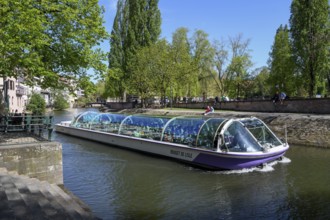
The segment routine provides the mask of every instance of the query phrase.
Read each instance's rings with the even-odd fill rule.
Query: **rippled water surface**
[[[330,219],[330,150],[310,147],[292,146],[286,154],[287,159],[263,170],[255,169],[231,172],[214,172],[197,169],[178,162],[134,152],[57,133],[53,133],[53,139],[62,143],[63,147],[63,167],[64,183],[66,187],[91,207],[95,215],[103,219]],[[55,122],[71,119],[79,110],[55,113]]]

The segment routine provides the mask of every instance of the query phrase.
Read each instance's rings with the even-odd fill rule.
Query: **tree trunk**
[[[327,92],[329,95],[330,91],[330,72],[327,76],[328,85],[327,86]]]
[[[315,76],[313,66],[313,62],[310,62],[310,67],[309,71],[310,77],[309,94],[310,98],[312,98],[314,94],[315,84]]]

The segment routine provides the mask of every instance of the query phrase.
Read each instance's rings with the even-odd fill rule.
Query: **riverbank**
[[[30,132],[0,132],[0,198],[1,202],[0,209],[0,219],[99,219],[93,215],[89,207],[81,200],[66,189],[63,184],[62,153],[62,146],[60,143],[46,140]]]
[[[251,116],[259,118],[265,122],[280,138],[285,139],[285,127],[287,131],[287,139],[289,144],[319,147],[330,149],[330,115],[305,114],[291,113],[270,113],[248,112],[226,111],[217,110],[209,116],[214,117],[235,117],[233,118],[242,117],[251,117]],[[185,115],[202,115],[203,110],[179,109],[126,109],[119,111],[120,113],[135,114],[162,115],[180,116]]]

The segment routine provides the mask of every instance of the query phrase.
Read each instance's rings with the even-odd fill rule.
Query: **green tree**
[[[176,29],[172,36],[172,41],[170,49],[170,61],[169,66],[170,64],[172,74],[169,83],[167,90],[167,96],[170,96],[171,98],[181,96],[192,96],[196,95],[198,91],[196,90],[198,81],[197,78],[198,71],[198,67],[191,54],[191,45],[189,41],[188,34],[188,29],[183,27]],[[164,83],[163,86],[163,90],[165,93],[166,88]]]
[[[109,69],[107,74],[105,78],[105,90],[106,88],[105,94],[109,97],[115,97],[122,96],[125,90],[125,82],[124,78],[125,64],[124,45],[127,37],[128,22],[128,4],[126,0],[118,0],[117,5],[117,12],[115,17],[111,34],[110,39],[110,47],[111,45],[109,56]]]
[[[277,30],[272,48],[268,62],[270,70],[270,76],[269,74],[268,84],[273,87],[272,93],[276,93],[274,91],[280,89],[290,95],[297,95],[293,93],[297,91],[295,84],[294,70],[295,66],[294,60],[292,55],[292,51],[289,36],[289,31],[287,26],[281,26]]]
[[[95,87],[96,87],[95,96],[101,98],[102,100],[106,100],[108,96],[105,93],[106,89],[105,91],[105,81],[101,80],[99,80],[98,82],[97,80]]]
[[[55,110],[63,110],[69,108],[70,105],[69,104],[66,98],[61,94],[57,94],[55,97],[54,104],[53,103]]]
[[[272,95],[271,86],[269,86],[268,81],[270,76],[270,72],[268,68],[266,67],[262,67],[254,70],[252,76],[253,74],[254,87],[249,89],[252,91],[253,91],[253,96],[260,97],[270,97],[271,93]]]
[[[222,41],[216,41],[213,43],[213,47],[215,51],[214,62],[215,67],[217,74],[217,81],[216,79],[217,86],[217,90],[218,96],[220,92],[221,97],[222,96],[228,93],[228,89],[225,84],[225,80],[227,77],[225,66],[228,59],[228,52],[225,48],[226,46],[224,42]]]
[[[156,55],[155,51],[155,47],[149,46],[151,47],[144,47],[140,49],[140,50],[136,52],[136,56],[131,60],[130,64],[132,65],[130,70],[131,74],[128,81],[129,89],[130,93],[138,95],[141,99],[142,103],[142,107],[146,107],[147,99],[150,98],[155,90],[153,85],[155,84],[154,82],[153,71],[155,68],[155,62],[157,59],[157,57],[153,57],[153,55]]]
[[[243,41],[243,36],[240,34],[235,37],[230,37],[229,39],[232,57],[228,66],[226,70],[227,72],[227,77],[226,82],[229,88],[229,96],[240,98],[238,97],[245,96],[246,90],[242,90],[242,84],[244,88],[249,88],[242,83],[246,82],[249,78],[249,68],[252,67],[252,63],[250,59],[249,49],[248,48],[250,40]]]
[[[90,96],[94,96],[96,92],[96,88],[95,84],[91,81],[90,77],[86,75],[84,75],[78,79],[77,89],[82,89],[84,92],[84,96],[88,97]]]
[[[201,93],[206,97],[210,88],[209,86],[209,82],[213,80],[215,76],[215,71],[214,73],[213,68],[214,64],[213,59],[215,55],[215,51],[208,39],[208,34],[203,31],[199,30],[197,30],[194,34],[191,45],[192,45],[192,54],[194,61],[198,68],[198,79]]]
[[[3,78],[11,76],[15,77],[23,75],[26,80],[25,83],[32,85],[36,83],[44,88],[51,87],[59,87],[68,84],[61,84],[59,79],[68,78],[79,78],[80,75],[85,73],[86,69],[93,68],[97,73],[104,71],[106,67],[102,62],[106,56],[100,49],[95,49],[101,40],[106,39],[107,34],[103,25],[103,20],[102,16],[103,10],[98,4],[98,0],[92,0],[88,1],[82,0],[46,1],[35,0],[1,0],[0,6],[0,74]]]
[[[113,30],[111,35],[110,44],[109,66],[110,70],[107,79],[107,89],[111,85],[118,84],[115,88],[113,96],[117,95],[118,93],[122,93],[123,99],[126,99],[125,94],[126,94],[127,86],[125,82],[130,76],[129,68],[131,60],[133,60],[135,55],[140,48],[143,47],[149,46],[157,41],[161,31],[160,27],[161,23],[160,12],[158,8],[158,0],[119,0],[117,4],[117,11],[113,26]]]
[[[33,93],[30,98],[29,102],[27,106],[27,110],[32,112],[33,115],[43,115],[45,113],[46,109],[46,103],[44,99],[40,94],[34,93]]]
[[[310,97],[315,96],[317,87],[327,78],[330,80],[330,55],[329,46],[330,48],[329,23],[330,22],[329,15],[329,0],[293,0],[291,6],[290,28],[293,46],[293,54],[294,54],[297,71],[301,80],[303,87],[308,88],[308,93]]]
[[[129,79],[129,91],[140,96],[142,101],[142,105],[145,106],[147,99],[157,95],[165,96],[166,89],[170,87],[170,83],[173,79],[173,65],[172,60],[170,54],[170,47],[166,41],[167,40],[161,40],[156,43],[149,46],[141,48],[136,54],[135,58],[132,59],[130,72],[132,73]]]

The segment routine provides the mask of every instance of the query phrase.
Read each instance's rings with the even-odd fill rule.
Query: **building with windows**
[[[13,77],[0,77],[0,103],[4,103],[6,108],[9,113],[13,113],[17,110],[20,114],[27,109],[26,108],[29,99],[32,93],[37,93],[41,95],[44,99],[47,107],[51,107],[53,104],[53,92],[49,89],[43,89],[39,86],[35,85],[36,86],[28,86],[24,84],[24,79],[20,76],[17,80]],[[84,90],[78,89],[72,93],[67,89],[63,89],[62,93],[66,98],[70,105],[70,107],[73,107],[76,101],[79,97],[84,96]],[[69,83],[73,84],[73,81],[69,81]]]
[[[27,103],[29,90],[28,87],[23,84],[21,79],[16,79],[12,77],[7,77],[3,78],[0,78],[0,84],[1,98],[4,102],[5,106],[9,113],[12,113],[18,110],[18,112],[23,112]]]

